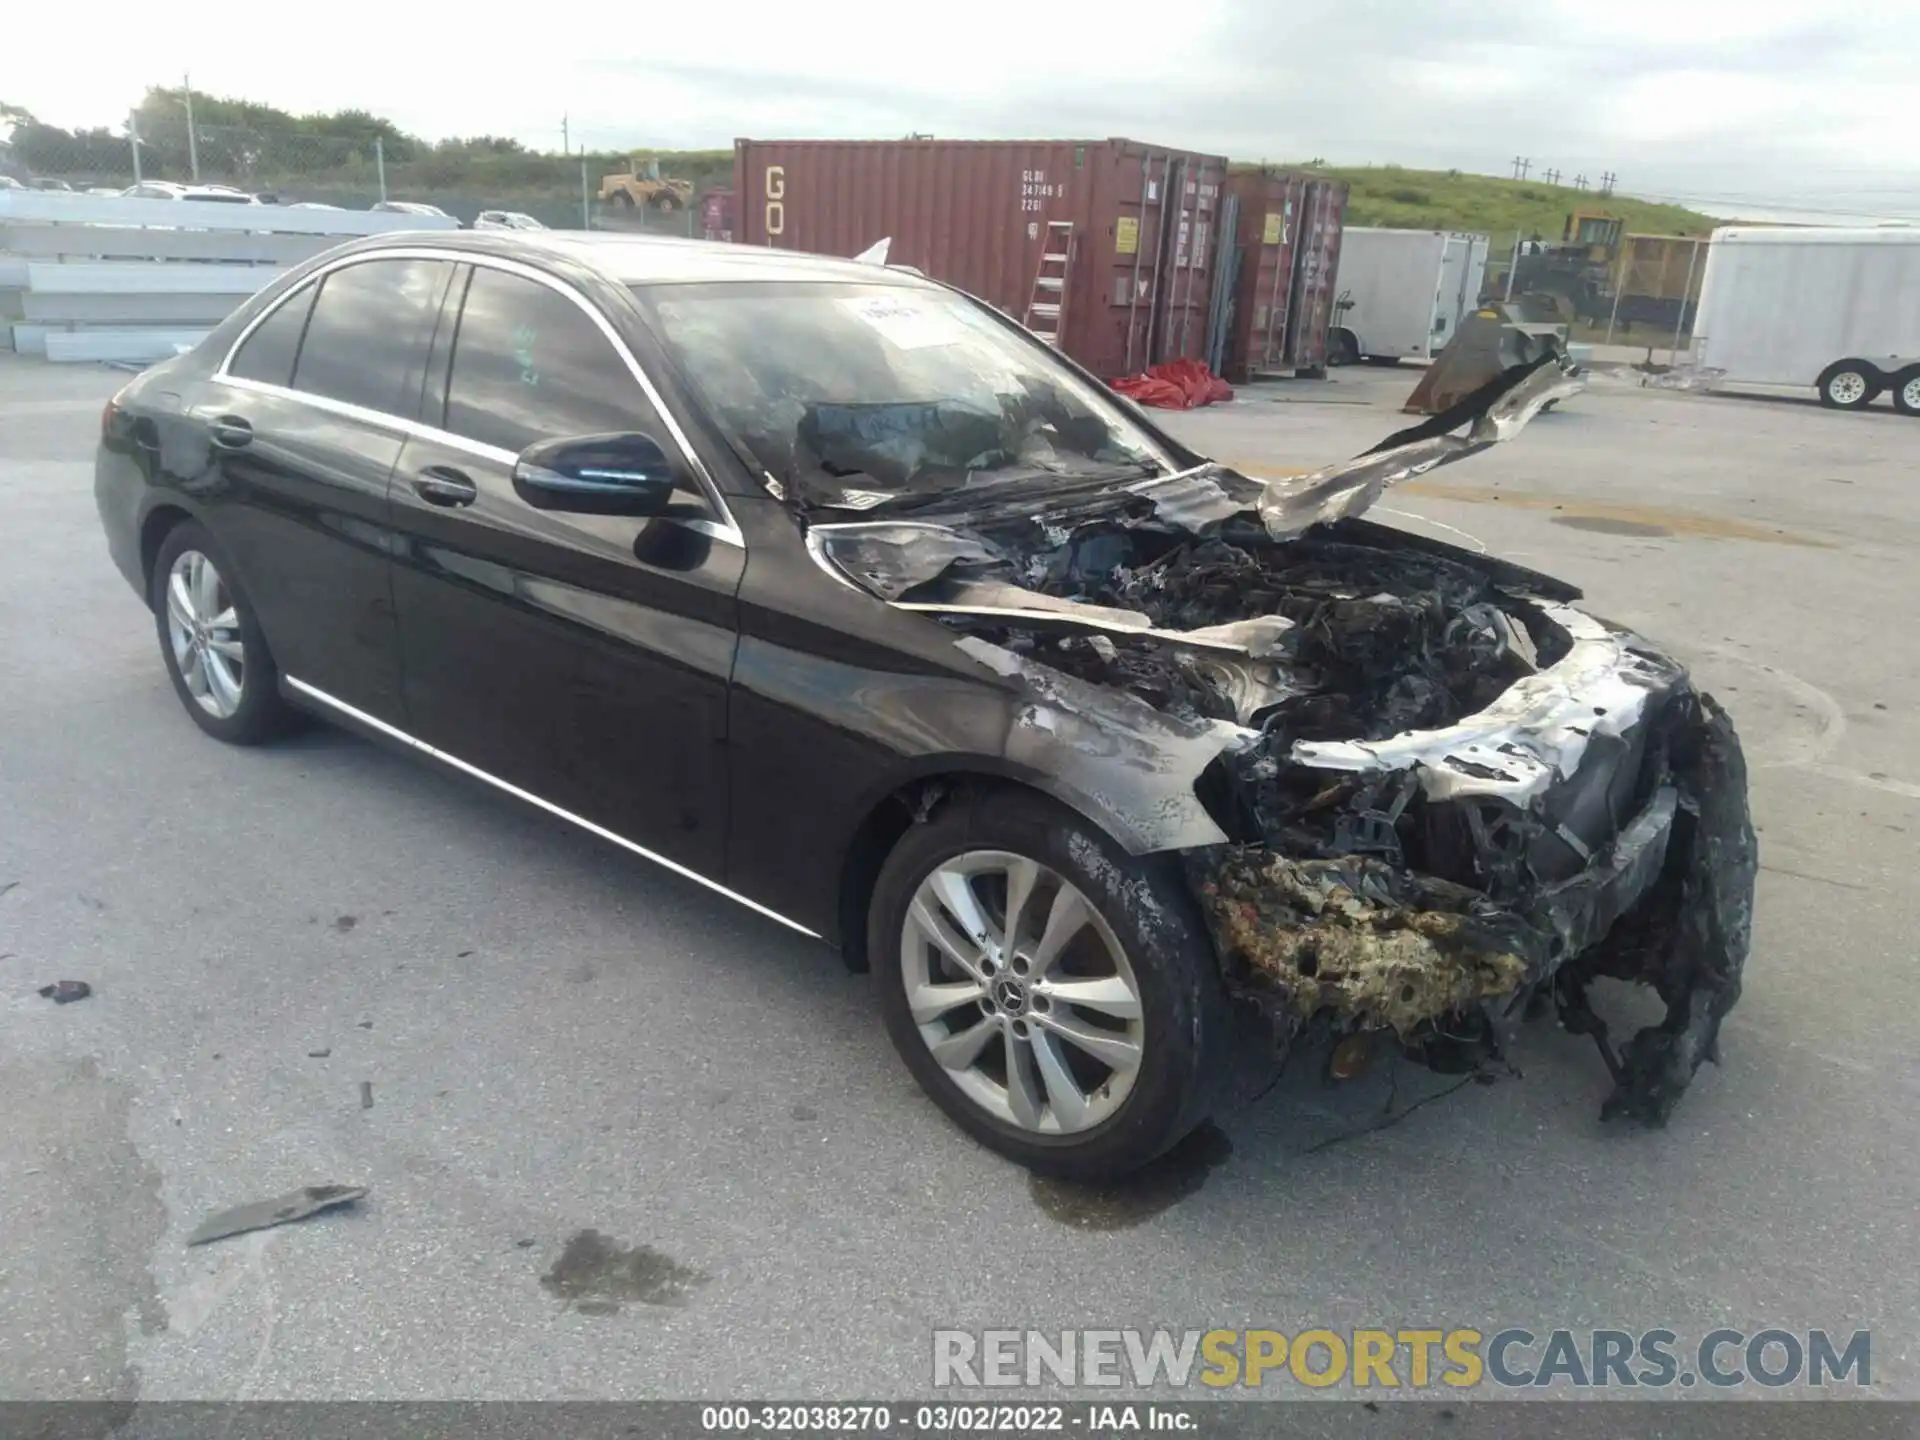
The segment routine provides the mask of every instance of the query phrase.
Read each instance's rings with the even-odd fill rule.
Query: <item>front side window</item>
[[[1052,353],[963,296],[919,287],[853,283],[698,283],[635,287],[673,357],[712,414],[773,478],[805,504],[864,509],[992,484],[1058,477],[1113,478],[1171,473],[1172,461],[1109,400],[1065,367]]]
[[[286,299],[255,327],[233,358],[228,372],[236,376],[282,387],[290,385],[297,356],[317,287],[307,283]]]
[[[657,418],[643,391],[605,334],[573,300],[543,283],[484,266],[474,269],[454,342],[444,427],[454,434],[516,453],[539,440],[589,434],[654,430]]]
[[[451,263],[424,259],[378,259],[346,265],[326,275],[315,299],[294,372],[293,387],[303,392],[411,419],[416,413],[426,353]]]

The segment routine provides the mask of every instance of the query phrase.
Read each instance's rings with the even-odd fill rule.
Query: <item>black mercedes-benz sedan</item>
[[[1603,1110],[1659,1124],[1716,1045],[1747,951],[1755,856],[1740,749],[1725,715],[1658,649],[1581,609],[1567,584],[1360,518],[1382,488],[1500,441],[1579,385],[1558,360],[1516,366],[1448,412],[1310,477],[1264,484],[1207,461],[1001,313],[910,271],[783,252],[622,236],[440,232],[354,241],[285,273],[192,350],[133,379],[104,411],[95,490],[112,558],[152,611],[162,660],[189,717],[217,740],[258,744],[312,714],[453,768],[841,950],[874,975],[881,1016],[918,1082],[971,1134],[1031,1167],[1088,1179],[1122,1174],[1177,1142],[1261,1065],[1351,1036],[1459,1070],[1495,1062],[1510,1023],[1547,1010],[1595,1041],[1612,1079]],[[1667,1017],[1616,1046],[1586,996],[1599,975],[1654,986]]]

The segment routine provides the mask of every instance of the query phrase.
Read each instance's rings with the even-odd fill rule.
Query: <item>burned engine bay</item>
[[[1057,775],[1137,853],[1177,851],[1233,993],[1265,1011],[1284,1050],[1310,1036],[1389,1030],[1408,1053],[1442,1070],[1472,1070],[1498,1058],[1507,1023],[1551,1005],[1567,1030],[1593,1037],[1614,1081],[1601,1112],[1664,1124],[1737,1000],[1749,940],[1756,857],[1742,753],[1729,719],[1675,664],[1634,636],[1572,607],[1578,591],[1540,574],[1358,518],[1385,486],[1506,438],[1544,405],[1576,388],[1556,365],[1514,371],[1453,411],[1302,481],[1259,483],[1212,466],[1161,480],[1064,493],[1056,505],[970,496],[963,512],[809,528],[815,558],[858,586],[951,628],[962,651],[1022,686],[1029,698],[1008,753]],[[1587,996],[1600,976],[1649,985],[1666,1005],[1665,1018],[1616,1047]]]

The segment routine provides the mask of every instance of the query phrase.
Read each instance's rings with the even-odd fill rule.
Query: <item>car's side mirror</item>
[[[538,442],[521,453],[514,466],[513,479],[516,492],[534,508],[610,515],[657,516],[667,512],[678,483],[675,470],[661,446],[646,434],[635,432],[577,436]]]

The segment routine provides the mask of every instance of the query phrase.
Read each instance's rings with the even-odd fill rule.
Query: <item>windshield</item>
[[[793,498],[811,506],[856,509],[934,498],[971,487],[1050,477],[1115,478],[1170,473],[1174,465],[1109,399],[1071,373],[1046,350],[961,295],[912,287],[850,283],[705,283],[634,288],[688,379],[710,411]]]

